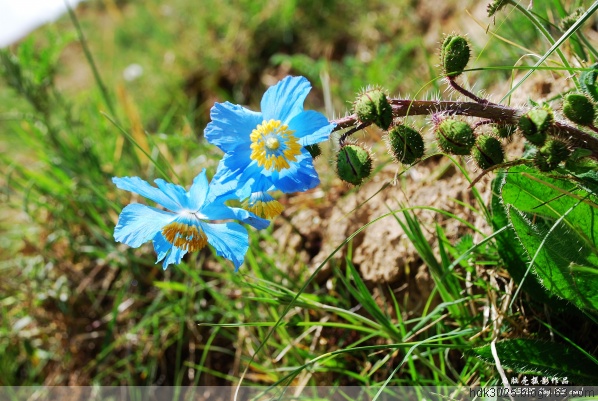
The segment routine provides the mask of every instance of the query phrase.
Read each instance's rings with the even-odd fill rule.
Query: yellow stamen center
[[[245,209],[251,212],[260,217],[267,219],[271,219],[281,214],[284,209],[281,203],[276,200],[265,201],[257,201],[252,204],[247,206]]]
[[[193,252],[201,249],[207,245],[207,236],[199,227],[179,222],[173,222],[162,228],[162,233],[166,240],[178,248],[189,252]]]
[[[297,157],[301,152],[301,146],[298,139],[295,136],[293,130],[289,130],[287,125],[282,125],[281,120],[270,120],[263,122],[256,127],[250,135],[252,152],[250,156],[252,160],[256,160],[259,166],[264,167],[269,170],[275,170],[279,171],[290,167],[289,162],[295,162]]]

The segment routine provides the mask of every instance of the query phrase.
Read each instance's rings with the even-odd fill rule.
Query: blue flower
[[[216,183],[209,185],[204,169],[194,180],[188,192],[182,187],[156,178],[157,188],[137,177],[112,178],[118,188],[139,194],[168,209],[168,211],[136,203],[126,206],[120,214],[114,234],[115,240],[135,248],[152,239],[157,256],[157,263],[163,261],[164,270],[172,263],[178,264],[186,253],[197,251],[209,244],[215,248],[217,254],[232,261],[237,270],[242,263],[249,246],[247,230],[240,224],[235,222],[213,222],[217,220],[236,220],[249,224],[258,229],[267,227],[269,222],[245,210],[226,206],[224,202],[234,194],[231,190],[231,186],[226,187]]]
[[[305,147],[328,139],[335,125],[319,112],[303,110],[303,103],[312,86],[305,77],[286,77],[266,91],[261,101],[261,112],[255,112],[228,102],[215,104],[211,111],[211,121],[205,129],[205,138],[211,143],[218,146],[225,154],[219,165],[214,181],[224,183],[237,181],[237,196],[241,199],[246,199],[253,195],[254,200],[267,191],[276,190],[288,193],[310,189],[319,184],[319,179],[311,156]]]

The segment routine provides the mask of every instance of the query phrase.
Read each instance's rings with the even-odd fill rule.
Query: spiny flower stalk
[[[398,118],[410,116],[419,116],[432,115],[441,111],[447,115],[457,115],[490,120],[499,125],[506,125],[517,126],[522,115],[526,114],[529,110],[505,106],[493,103],[481,104],[476,102],[416,100],[406,99],[388,98],[390,105],[391,103],[394,118]],[[588,156],[598,161],[598,138],[587,132],[563,121],[555,120],[547,129],[547,133],[554,137],[566,140],[572,148],[580,148],[589,150]],[[354,134],[370,124],[360,124],[356,114],[332,120],[336,125],[333,131],[349,130],[340,137],[344,140],[348,137],[347,133]]]

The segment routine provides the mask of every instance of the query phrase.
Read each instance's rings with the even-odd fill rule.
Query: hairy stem
[[[433,101],[398,99],[389,99],[395,117],[442,114],[447,115],[458,115],[481,118],[487,120],[491,120],[498,124],[507,124],[516,125],[526,110],[514,108],[492,103],[483,104],[472,102],[448,101]],[[573,146],[583,148],[592,152],[591,157],[598,160],[598,138],[587,132],[561,121],[555,121],[550,129],[549,133],[565,140]],[[337,124],[334,131],[351,128],[348,135],[343,135],[343,139],[360,129],[361,125],[355,114],[331,121]]]
[[[455,90],[467,97],[468,97],[478,103],[483,104],[487,104],[490,102],[487,100],[479,97],[462,87],[456,82],[455,77],[447,77],[447,80],[450,86]]]

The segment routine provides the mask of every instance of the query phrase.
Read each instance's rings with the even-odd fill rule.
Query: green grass
[[[391,207],[335,246],[342,259],[329,258],[314,271],[292,250],[274,253],[279,241],[274,230],[289,223],[280,217],[270,229],[251,233],[251,248],[240,273],[206,249],[163,272],[149,244],[135,250],[114,242],[112,235],[118,214],[132,198],[113,188],[112,176],[160,177],[185,185],[204,167],[213,175],[221,154],[201,138],[213,102],[227,100],[256,107],[264,89],[285,74],[304,74],[315,87],[305,107],[325,110],[332,116],[345,115],[356,92],[368,85],[380,85],[392,93],[434,96],[445,87],[438,74],[436,50],[423,39],[431,22],[401,1],[280,2],[276,3],[204,1],[201,5],[183,0],[168,3],[150,0],[141,5],[131,2],[87,2],[77,10],[78,31],[67,17],[0,55],[5,86],[0,87],[1,172],[0,271],[5,278],[0,283],[0,385],[150,385],[330,385],[398,386],[499,384],[499,372],[474,354],[495,339],[557,337],[592,359],[590,344],[572,330],[571,319],[582,317],[588,330],[594,327],[589,317],[550,309],[524,295],[508,310],[513,288],[498,241],[500,230],[490,235],[447,210],[421,205]],[[402,227],[430,275],[433,289],[421,299],[410,272],[403,283],[365,283],[352,257],[355,238],[377,221]],[[515,65],[528,61],[523,50],[481,30],[473,44],[478,56],[469,68],[481,68],[467,77],[479,90],[509,79]],[[557,0],[531,16],[512,9],[498,15],[491,31],[543,56],[552,45],[540,31],[520,28],[541,21],[553,35],[565,10]],[[573,61],[596,61],[582,30],[557,47]],[[426,226],[418,215],[423,209],[460,222],[466,235],[459,239],[448,238],[441,224]],[[454,202],[484,217],[490,228],[493,215],[475,187],[473,203]],[[335,189],[334,169],[323,161],[322,184],[326,190]],[[126,82],[121,72],[133,62],[142,66],[143,76]],[[469,183],[473,179],[461,159],[449,158],[449,165]],[[324,280],[317,273],[326,267],[331,270]],[[383,167],[390,157],[382,155],[379,165]],[[546,74],[565,74],[558,68]],[[85,36],[89,54],[80,41]]]

